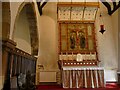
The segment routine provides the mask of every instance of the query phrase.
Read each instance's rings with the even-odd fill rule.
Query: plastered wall
[[[116,20],[117,20],[117,12],[116,12],[111,16],[107,14],[107,10],[103,4],[100,5],[100,11],[99,9],[95,25],[96,29],[97,43],[98,55],[99,59],[101,62],[100,61],[100,66],[104,67],[105,69],[105,77],[106,81],[116,81],[117,79],[117,75],[118,63],[117,50],[118,52],[117,48],[118,44],[117,46],[118,42],[117,40],[118,34],[117,35],[118,31],[117,27],[118,23]],[[102,34],[99,32],[100,28],[101,23],[102,24],[104,24],[105,30],[106,30],[104,34]],[[102,18],[102,22],[101,19],[99,16],[101,12]],[[107,78],[108,73],[110,73],[110,74],[109,78]]]
[[[118,61],[119,59],[118,64],[119,70],[120,72],[120,24],[118,27]],[[120,23],[120,9],[119,7],[118,16],[118,23]]]
[[[20,14],[17,19],[15,23],[15,29],[14,34],[13,38],[14,36],[14,40],[17,44],[17,47],[23,50],[24,51],[25,51],[31,54],[31,43],[30,39],[31,41],[30,37],[30,33],[29,24],[26,14],[26,8],[23,8],[23,10],[21,10]]]
[[[119,11],[120,13],[120,8],[112,14],[112,19],[113,31],[113,35],[115,47],[115,52],[116,50],[115,54],[117,58],[117,60],[119,60],[118,56],[119,52],[118,49],[119,45],[118,47],[118,42],[119,38],[118,40],[119,35],[118,37],[119,33],[119,28],[118,24],[119,26],[119,20],[118,22],[120,15]],[[120,63],[116,63],[119,64],[120,64]],[[120,68],[119,69],[120,71]]]
[[[14,28],[14,24],[17,18],[17,16],[19,12],[17,11],[22,11],[18,9],[20,9],[20,4],[21,6],[23,2],[10,2],[11,14],[11,20],[10,33],[10,37],[8,38],[13,39],[13,34]]]
[[[58,42],[57,44],[58,40],[58,36],[57,23],[57,16],[56,11],[57,13],[57,8],[56,3],[47,3],[45,7],[43,9],[43,15],[39,17],[39,21],[40,21],[39,25],[40,29],[39,27],[40,32],[39,30],[40,38],[40,43],[39,41],[40,46],[39,50],[38,63],[43,65],[44,67],[44,69],[49,70],[54,70],[58,69],[57,66],[58,55],[57,52],[58,48],[57,50],[58,46],[57,48],[58,44],[57,46]]]
[[[106,9],[101,3],[101,10],[99,10],[96,21],[95,26],[96,27],[97,41],[99,59],[101,62],[101,64],[99,65],[106,67],[104,68],[114,69],[118,67],[117,62],[118,62],[117,58],[116,53],[117,52],[115,48],[116,47],[116,43],[115,42],[117,38],[115,38],[113,33],[115,32],[114,29],[113,22],[112,24],[113,20],[112,22],[112,16],[109,16],[106,11]],[[106,33],[102,34],[99,32],[101,23],[101,18],[98,16],[101,14],[99,14],[101,11],[103,23],[106,31],[104,32]]]

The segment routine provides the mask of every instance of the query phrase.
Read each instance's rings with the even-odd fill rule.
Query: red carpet
[[[37,90],[120,90],[120,85],[118,85],[115,83],[107,83],[105,88],[93,88],[95,89],[91,88],[86,88],[88,89],[84,88],[80,88],[78,89],[74,88],[70,89],[65,89],[61,87],[63,86],[57,85],[41,85],[37,86]]]
[[[106,88],[119,88],[119,90],[120,90],[120,85],[119,85],[115,83],[107,83],[106,86]]]

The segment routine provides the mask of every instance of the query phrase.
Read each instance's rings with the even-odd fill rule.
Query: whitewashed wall
[[[43,65],[44,67],[44,69],[49,70],[54,70],[58,69],[57,66],[57,59],[58,61],[57,56],[58,56],[57,51],[57,42],[58,44],[57,40],[58,41],[57,37],[58,39],[57,20],[57,8],[56,3],[47,3],[45,7],[43,9],[43,15],[39,17],[39,22],[40,20],[39,26],[40,24],[39,28],[40,26],[39,30],[41,31],[39,31],[40,37],[40,43],[39,41],[40,46],[38,59],[38,63]]]
[[[11,15],[11,19],[10,32],[10,39],[14,38],[13,37],[12,35],[13,35],[14,26],[16,18],[18,14],[18,11],[20,8],[19,9],[20,5],[24,2],[10,2]]]
[[[118,66],[120,72],[120,26],[118,26]],[[119,19],[118,17],[118,23],[120,23],[120,9],[119,7],[118,15]]]
[[[116,52],[115,53],[115,54],[118,60],[118,20],[119,14],[118,13],[120,9],[119,7],[119,10],[115,11],[112,15],[112,19],[113,31],[113,35],[115,47]]]
[[[30,32],[28,19],[26,15],[26,8],[23,8],[20,13],[20,14],[17,19],[14,25],[15,25],[13,37],[14,37],[14,40],[17,44],[17,48],[18,48],[31,54],[31,41],[29,40],[31,40],[30,36]]]
[[[101,4],[100,8],[101,6],[101,8],[98,13],[96,22],[96,26],[97,40],[97,46],[99,47],[97,47],[99,55],[100,65],[101,66],[105,68],[105,77],[106,81],[116,81],[117,79],[117,73],[116,73],[118,66],[117,50],[117,40],[118,34],[117,36],[118,30],[119,29],[115,28],[119,26],[116,26],[118,22],[114,20],[116,20],[115,16],[116,18],[117,16],[117,14],[112,16],[110,16],[107,14],[107,10],[103,4]],[[99,16],[101,11],[103,21],[105,28],[106,31],[105,32],[103,35],[99,32],[100,28],[101,20],[100,21],[101,17],[100,19]],[[107,78],[108,76],[108,72],[109,74],[109,78]]]

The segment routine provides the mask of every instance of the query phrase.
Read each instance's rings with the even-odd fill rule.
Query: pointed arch
[[[20,6],[17,12],[17,13],[14,24],[14,28],[12,34],[12,38],[14,39],[15,30],[16,26],[15,28],[15,23],[16,23],[18,18],[19,18],[20,13],[25,7],[26,9],[26,14],[29,26],[30,38],[31,50],[31,54],[34,55],[38,55],[38,45],[39,47],[38,42],[39,42],[38,37],[38,32],[37,21],[35,9],[35,6],[33,2],[23,2]]]

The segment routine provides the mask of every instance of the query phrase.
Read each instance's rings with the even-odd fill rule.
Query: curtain
[[[63,88],[95,88],[104,87],[104,70],[94,69],[83,69],[79,70],[62,70],[62,80]]]

